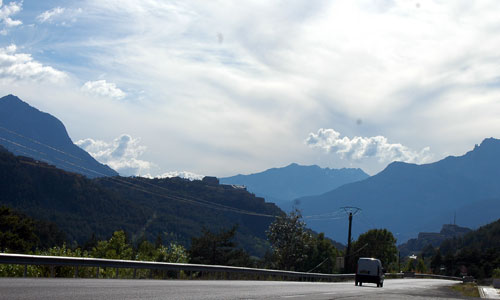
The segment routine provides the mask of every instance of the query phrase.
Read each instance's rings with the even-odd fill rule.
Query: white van
[[[385,269],[383,269],[380,259],[370,258],[360,258],[358,261],[356,274],[355,275],[355,285],[358,286],[358,284],[361,286],[363,282],[375,283],[379,287],[383,287],[383,283],[385,276]]]

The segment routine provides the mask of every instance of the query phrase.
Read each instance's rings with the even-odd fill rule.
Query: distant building
[[[202,182],[208,185],[211,185],[215,186],[219,185],[219,181],[218,178],[211,176],[205,176],[202,180]]]
[[[237,189],[246,190],[246,186],[244,185],[233,185],[235,184],[231,185],[232,188]]]

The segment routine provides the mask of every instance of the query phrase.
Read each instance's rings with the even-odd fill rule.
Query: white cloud
[[[45,66],[33,59],[33,57],[29,54],[17,52],[17,46],[13,44],[11,45],[0,49],[0,79],[15,80],[25,80],[25,79],[37,81],[44,81],[59,82],[65,79],[67,76],[64,72],[57,70],[49,66]]]
[[[54,23],[65,26],[70,25],[76,22],[78,17],[83,11],[81,8],[75,8],[77,9],[60,7],[55,7],[55,8],[45,11],[37,16],[36,18],[39,23]]]
[[[13,19],[10,17],[16,14],[22,10],[22,1],[20,2],[14,2],[14,1],[4,5],[1,0],[0,3],[0,22],[4,24],[4,26],[8,28],[18,26],[22,24],[22,21]],[[4,28],[0,30],[0,34],[5,35],[9,32],[6,30],[8,29]]]
[[[200,180],[204,178],[206,176],[186,171],[170,171],[172,172],[167,172],[157,176],[151,176],[150,174],[144,175],[144,177],[151,178],[169,178],[178,177],[191,180]]]
[[[65,12],[65,8],[57,7],[54,8],[46,11],[37,16],[37,20],[41,23],[47,22],[51,22],[54,18],[64,13]]]
[[[91,94],[104,97],[108,97],[117,99],[121,99],[125,97],[126,93],[121,90],[122,89],[117,88],[115,84],[106,82],[106,80],[98,80],[96,81],[88,81],[82,86],[82,90]]]
[[[65,12],[50,19],[55,25],[72,9],[81,6],[84,12],[72,31],[60,26],[20,26],[27,32],[15,38],[20,46],[22,39],[36,57],[43,56],[76,77],[75,97],[69,93],[65,99],[87,99],[62,111],[61,105],[53,105],[67,121],[80,124],[98,114],[114,125],[100,126],[95,122],[78,126],[78,137],[101,136],[115,137],[122,132],[133,132],[142,137],[149,150],[144,159],[159,164],[158,175],[166,170],[189,170],[200,174],[231,175],[243,172],[248,173],[294,162],[341,168],[350,162],[315,151],[303,143],[304,137],[320,128],[333,128],[347,137],[373,137],[381,135],[414,150],[429,145],[439,159],[444,152],[459,155],[486,136],[497,136],[500,131],[500,68],[499,1],[419,1],[419,8],[412,1],[320,1],[298,0],[283,5],[282,1],[199,1],[73,0],[64,2]],[[100,74],[117,85],[130,101],[105,101],[79,89],[89,79],[101,79]],[[371,174],[385,167],[377,157],[353,164],[364,169],[371,163]],[[20,94],[25,90],[5,84],[3,90]],[[142,91],[140,105],[135,91]],[[31,87],[35,99],[41,93]],[[372,139],[368,144],[385,144]],[[29,15],[38,15],[41,11],[30,11]],[[104,91],[106,97],[114,92]]]
[[[383,136],[365,137],[355,137],[351,139],[347,137],[340,138],[340,133],[332,129],[326,129],[320,128],[317,133],[310,133],[305,142],[311,147],[324,149],[328,153],[337,153],[341,158],[356,161],[368,158],[377,158],[381,162],[401,161],[411,163],[423,163],[427,162],[431,159],[430,148],[426,147],[419,151],[414,151],[403,145],[398,143],[392,144],[388,142],[387,138]]]
[[[80,140],[74,143],[86,151],[98,161],[108,165],[122,175],[128,176],[135,175],[147,174],[152,166],[152,163],[139,159],[146,149],[146,147],[139,144],[140,140],[132,138],[129,134],[123,134],[109,143],[104,141],[96,140],[89,138]]]

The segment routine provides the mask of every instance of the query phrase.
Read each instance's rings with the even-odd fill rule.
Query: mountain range
[[[240,215],[233,210],[227,211],[226,206],[259,214],[277,215],[283,213],[278,207],[265,201],[278,203],[283,209],[299,208],[310,228],[340,242],[347,240],[347,212],[358,210],[349,207],[361,208],[353,220],[353,238],[372,228],[386,228],[393,232],[400,244],[416,236],[420,232],[436,232],[456,215],[458,225],[474,228],[497,219],[500,215],[500,140],[489,138],[461,157],[451,156],[434,163],[419,165],[400,162],[391,163],[381,172],[371,177],[359,169],[323,169],[317,166],[302,166],[295,164],[250,175],[239,175],[221,179],[222,185],[197,180],[191,181],[178,178],[162,179],[124,178],[107,166],[99,163],[83,150],[72,143],[64,126],[58,119],[29,105],[13,95],[0,98],[0,144],[19,157],[3,151],[1,177],[0,204],[6,204],[41,219],[55,221],[73,240],[80,241],[93,232],[104,235],[115,229],[126,229],[136,236],[143,234],[150,238],[155,234],[165,232],[186,243],[205,226],[212,228],[240,224],[237,237],[254,253],[263,254],[266,248],[265,232],[272,219],[263,220],[257,215]],[[193,202],[192,197],[203,200],[208,207],[219,206],[219,211],[213,212]],[[184,202],[166,197],[164,193],[181,196]],[[249,192],[239,187],[230,185],[244,185]],[[146,186],[154,192],[143,192]]]
[[[98,162],[86,152],[74,144],[70,138],[63,123],[52,115],[42,112],[26,103],[14,95],[8,95],[0,98],[0,144],[15,154],[27,156],[56,166],[67,171],[79,173],[91,178],[106,176],[115,176],[119,174],[109,167]]]
[[[355,237],[371,228],[386,228],[392,231],[400,244],[424,231],[438,231],[442,224],[450,222],[456,212],[458,225],[474,228],[495,220],[500,216],[500,139],[488,138],[465,154],[457,157],[451,156],[434,163],[419,165],[400,162],[392,162],[381,172],[364,180],[348,184],[318,196],[299,198],[298,205],[305,215],[321,215],[312,220],[306,220],[308,225],[314,230],[324,232],[330,237],[341,242],[347,239],[347,215],[342,207],[356,207],[362,209],[353,217],[353,236]]]
[[[290,201],[302,197],[322,194],[345,184],[365,179],[370,176],[360,169],[346,168],[339,169],[321,168],[315,165],[309,166],[304,166],[293,163],[283,168],[274,168],[258,173],[247,175],[238,175],[219,179],[221,183],[237,185],[243,185],[251,192],[266,199],[266,201],[275,203],[283,209],[288,210],[292,207]]]

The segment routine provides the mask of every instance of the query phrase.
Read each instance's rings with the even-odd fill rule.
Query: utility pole
[[[401,273],[401,267],[400,265],[401,255],[400,251],[398,251],[398,272]]]
[[[346,269],[349,274],[350,272],[350,260],[351,238],[352,220],[353,216],[351,211],[349,214],[349,222],[348,237],[348,241],[346,255],[346,264],[347,268]]]
[[[349,220],[348,239],[346,252],[345,257],[345,271],[349,274],[352,270],[351,263],[350,251],[351,253],[351,239],[352,223],[353,215],[354,215],[362,209],[355,207],[342,207],[345,211],[345,212],[349,214]]]

